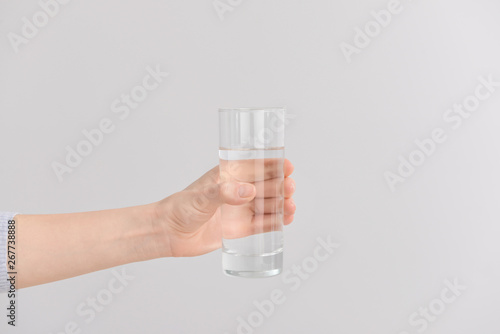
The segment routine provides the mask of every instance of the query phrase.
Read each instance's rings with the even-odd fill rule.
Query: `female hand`
[[[222,235],[221,223],[219,218],[221,206],[225,204],[244,207],[246,204],[249,219],[244,221],[247,227],[253,223],[261,225],[256,230],[265,231],[266,220],[256,220],[258,207],[263,211],[261,217],[266,213],[275,212],[271,204],[277,202],[268,196],[269,189],[263,189],[264,182],[247,183],[235,181],[234,179],[220,180],[219,165],[208,172],[184,190],[174,194],[157,203],[153,223],[154,234],[164,236],[158,239],[157,250],[159,252],[158,257],[181,257],[202,255],[217,249],[221,247]],[[273,187],[271,191],[284,191],[284,193],[272,195],[272,197],[284,195],[284,224],[288,226],[293,220],[296,207],[292,197],[295,190],[295,182],[290,176],[294,168],[290,161],[284,160],[284,186]],[[262,164],[265,172],[259,171],[259,175],[265,175],[269,177],[265,184],[273,184],[272,178],[277,176],[272,174],[273,170],[272,165]],[[243,232],[239,229],[233,237],[242,237],[241,233],[249,235],[251,231],[247,229]],[[255,199],[265,192],[266,199]],[[256,165],[252,164],[248,171],[254,171]],[[239,180],[246,181],[244,177]]]

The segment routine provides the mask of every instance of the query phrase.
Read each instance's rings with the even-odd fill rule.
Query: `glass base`
[[[280,269],[276,269],[268,271],[258,272],[233,271],[229,270],[224,270],[224,272],[227,276],[231,276],[249,278],[266,278],[275,276],[280,275],[282,271],[281,267]]]
[[[278,275],[282,272],[283,262],[283,252],[282,249],[276,252],[266,254],[247,256],[249,255],[241,255],[233,253],[223,252],[223,270],[226,275],[231,276],[250,278],[264,278]]]

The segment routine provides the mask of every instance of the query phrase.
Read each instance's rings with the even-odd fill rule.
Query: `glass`
[[[220,161],[220,182],[234,181],[255,184],[256,196],[251,202],[238,206],[224,204],[221,209],[223,269],[226,275],[244,277],[268,277],[280,274],[283,266],[283,255],[284,169],[284,126],[285,108],[237,108],[237,109],[219,109],[220,141],[219,155]]]

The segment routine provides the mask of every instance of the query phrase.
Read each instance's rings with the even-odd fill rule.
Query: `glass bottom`
[[[266,278],[276,276],[282,273],[282,269],[276,269],[274,270],[259,272],[252,272],[238,271],[224,270],[224,273],[229,276],[241,277],[248,278]]]
[[[282,272],[283,262],[283,249],[272,253],[256,255],[242,255],[233,253],[223,252],[223,270],[226,275],[230,276],[250,278],[264,278],[278,275]]]

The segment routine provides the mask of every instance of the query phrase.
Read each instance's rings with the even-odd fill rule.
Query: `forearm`
[[[158,247],[159,243],[168,242],[152,232],[155,216],[155,204],[127,208],[93,212],[49,215],[19,215],[15,217],[17,228],[17,243],[18,261],[17,265],[18,277],[17,288],[28,287],[68,278],[128,263],[152,259],[159,256]]]

